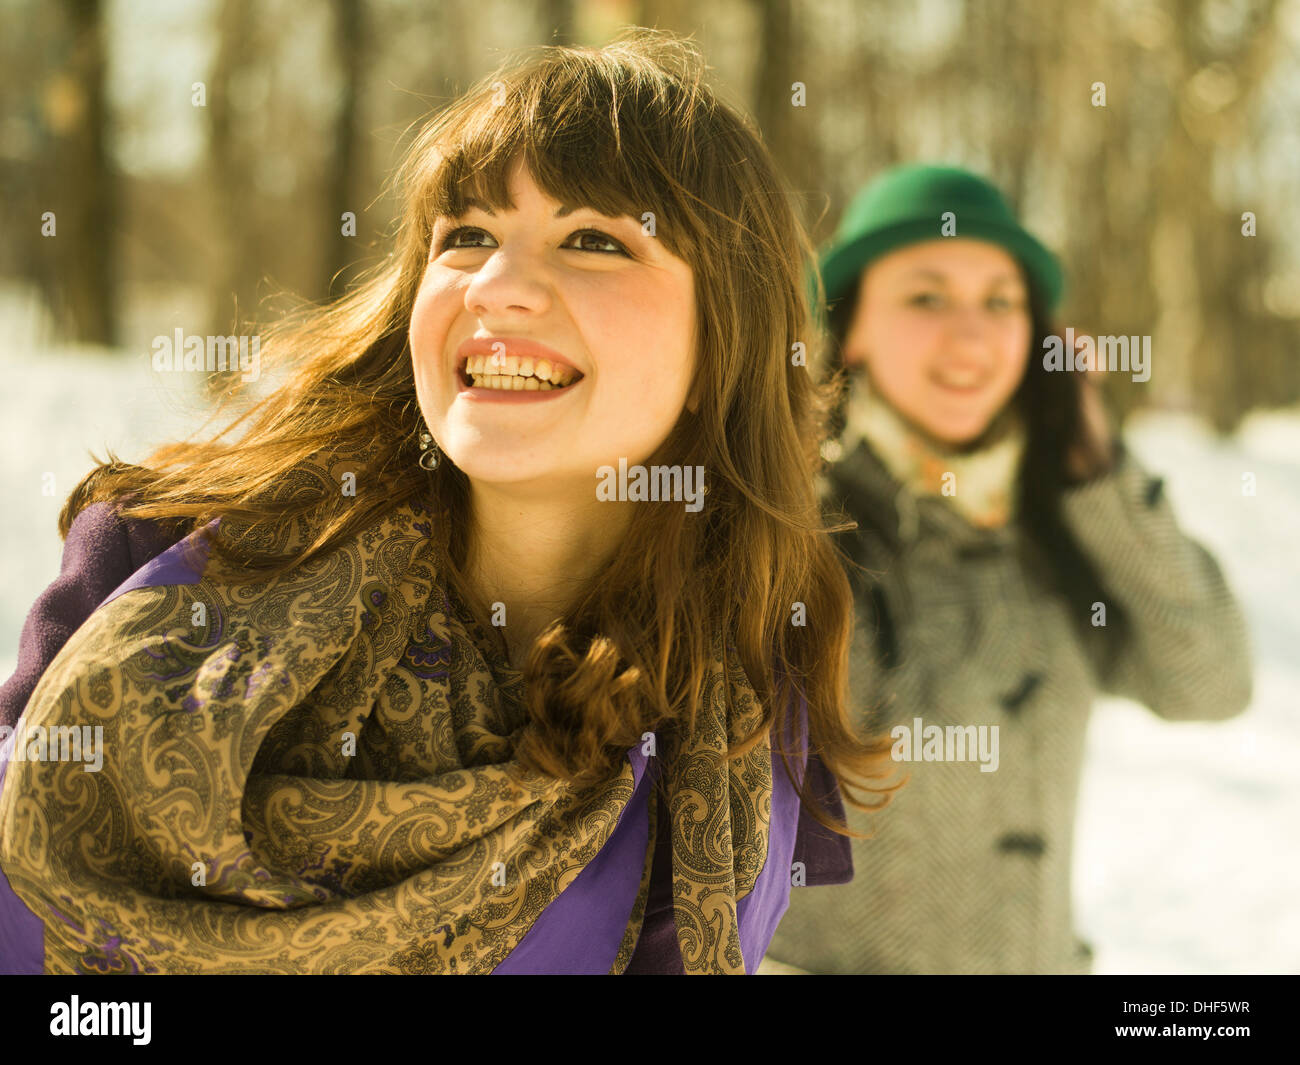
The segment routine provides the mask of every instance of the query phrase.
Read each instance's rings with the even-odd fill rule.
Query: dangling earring
[[[419,466],[428,471],[437,470],[439,463],[439,450],[430,433],[422,430],[419,435],[419,441],[421,449],[421,454],[418,461]]]

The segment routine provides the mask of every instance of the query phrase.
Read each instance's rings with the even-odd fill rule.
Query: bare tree
[[[209,122],[208,165],[215,213],[212,282],[213,289],[211,333],[222,334],[253,312],[257,302],[257,283],[261,273],[257,235],[257,192],[253,179],[253,160],[237,130],[238,121],[232,88],[246,68],[257,63],[260,47],[255,31],[253,8],[250,0],[223,0],[218,16],[219,44],[208,88],[208,112]]]
[[[333,0],[335,50],[340,70],[340,98],[335,120],[329,180],[327,193],[331,224],[335,227],[329,262],[330,296],[338,296],[346,287],[346,269],[357,259],[356,236],[346,233],[342,220],[345,211],[359,217],[358,103],[367,60],[366,23],[361,0]]]
[[[53,212],[54,235],[41,241],[38,279],[47,300],[67,334],[80,341],[111,345],[117,340],[117,290],[115,265],[118,195],[117,175],[108,153],[108,110],[106,96],[106,48],[102,6],[99,0],[59,0],[54,28],[56,57],[42,87],[44,157],[38,168],[42,172],[41,212]]]
[[[822,170],[815,128],[810,117],[822,103],[820,95],[831,91],[831,83],[820,77],[804,46],[803,24],[793,0],[757,0],[758,33],[754,95],[754,114],[765,141],[799,195],[806,221],[811,222],[816,207],[810,202]]]

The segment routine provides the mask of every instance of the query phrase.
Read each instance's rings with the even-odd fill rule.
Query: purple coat
[[[33,605],[22,631],[16,672],[0,689],[0,725],[15,726],[42,674],[73,633],[100,604],[130,588],[176,580],[169,550],[175,544],[151,522],[120,518],[112,504],[99,503],[86,508],[74,521],[65,543],[60,574]],[[629,915],[615,903],[634,895],[648,841],[648,801],[656,770],[645,772],[647,759],[636,748],[629,752],[638,785],[616,830],[599,854],[541,916],[513,953],[496,969],[497,973],[608,971],[610,956],[570,956],[575,944],[594,943],[596,926],[608,924],[603,942],[616,945]],[[790,900],[792,863],[803,862],[807,887],[847,883],[854,877],[850,840],[823,829],[799,804],[797,796],[776,759],[768,861],[752,892],[737,903],[747,972],[754,973]],[[683,974],[672,909],[670,849],[665,820],[661,818],[643,927],[627,974]],[[40,921],[15,897],[0,871],[0,972],[31,971],[11,968],[19,952],[29,959],[39,954],[39,942],[29,942]],[[833,776],[816,755],[810,755],[805,768],[816,794],[828,796],[824,807],[832,817],[844,818],[842,798]],[[142,568],[165,553],[169,556],[141,573]],[[600,901],[609,901],[607,914],[600,912]]]

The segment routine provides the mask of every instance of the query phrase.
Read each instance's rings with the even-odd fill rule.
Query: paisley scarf
[[[1024,424],[1013,406],[1009,404],[991,423],[974,447],[959,449],[944,445],[908,422],[882,397],[863,374],[853,377],[846,413],[846,427],[840,442],[848,455],[864,440],[890,473],[913,496],[937,496],[943,498],[976,527],[991,528],[1004,526],[1015,517],[1016,480],[1025,444]]]
[[[232,583],[201,559],[187,581],[164,568],[142,583],[141,572],[91,615],[46,670],[26,709],[22,727],[103,726],[102,769],[90,773],[78,762],[12,760],[0,796],[0,865],[14,894],[43,922],[45,972],[288,973],[489,973],[509,957],[545,910],[603,848],[635,790],[634,767],[625,759],[601,784],[580,790],[522,767],[512,753],[525,725],[522,674],[508,666],[498,643],[449,592],[439,572],[429,505],[415,501],[394,508],[339,548],[263,583]],[[774,762],[770,742],[728,762],[727,745],[758,726],[763,709],[733,653],[719,637],[697,720],[688,736],[666,729],[657,751],[670,815],[675,919],[686,973],[744,973],[736,904],[752,891],[766,860]],[[651,833],[635,902],[610,973],[624,971],[637,941],[649,886],[655,817],[651,803]],[[322,489],[337,491],[343,465],[303,471]],[[207,553],[196,532],[176,548]],[[299,540],[287,526],[277,549]]]

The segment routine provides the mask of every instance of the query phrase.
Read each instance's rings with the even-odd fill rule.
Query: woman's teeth
[[[978,376],[947,375],[934,378],[935,382],[943,387],[960,390],[972,390],[978,388],[983,383]]]
[[[528,356],[475,355],[467,360],[465,371],[473,387],[503,390],[553,390],[569,386],[580,376],[569,367]]]

